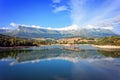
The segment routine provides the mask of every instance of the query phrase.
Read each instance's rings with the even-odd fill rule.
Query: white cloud
[[[63,11],[65,11],[69,8],[65,5],[62,5],[60,4],[62,0],[52,0],[53,4],[52,3],[53,12],[56,13]],[[59,5],[58,6],[58,4],[59,4]]]
[[[62,1],[60,0],[52,0],[54,4],[55,3],[60,3]]]
[[[73,25],[69,26],[61,28],[48,28],[46,29],[53,30],[77,30],[78,28],[78,26],[76,25]]]
[[[94,19],[101,19],[107,16],[114,11],[114,10],[119,8],[120,6],[119,2],[120,4],[120,0],[113,0],[115,1],[108,0],[106,3],[106,5],[104,9],[100,11],[103,13],[101,14]],[[108,1],[112,2],[109,4],[109,7],[108,5]]]
[[[12,22],[12,23],[9,24],[12,26],[17,27],[22,26],[26,27],[39,28],[43,29],[56,30],[75,30],[79,27],[77,25],[73,25],[61,28],[56,28],[48,27],[44,27],[33,25],[29,25],[21,24],[17,24]]]
[[[34,25],[30,26],[33,28],[42,28],[42,27]]]
[[[19,24],[12,22],[11,21],[10,26],[15,27],[24,26],[28,27],[30,25],[20,24]]]
[[[91,28],[89,29],[96,28],[95,26],[91,25],[87,25],[86,28]]]
[[[12,23],[11,21],[10,26],[15,27],[17,27],[21,24],[17,24],[13,22]]]
[[[117,15],[120,14],[120,13],[119,9],[117,13],[117,11],[115,11],[120,8],[119,2],[120,4],[120,0],[105,0],[103,4],[99,7],[102,7],[97,9],[99,10],[93,11],[92,10],[93,14],[96,14],[87,22],[90,23],[95,23],[97,20],[97,22],[102,20],[108,17],[111,17],[112,19],[112,17]],[[109,4],[109,5],[108,6],[108,4]],[[91,12],[90,13],[91,15]]]
[[[57,29],[59,30],[77,30],[78,26],[76,25],[72,25],[67,27],[61,28]]]
[[[111,30],[115,29],[111,26],[107,26],[109,27],[102,27],[103,29],[107,29]]]
[[[91,29],[98,29],[96,28],[102,29],[106,29],[113,30],[114,29],[113,26],[102,26],[99,24],[98,26],[92,25],[87,25],[86,28]]]
[[[117,16],[117,17],[104,20],[98,23],[94,24],[95,26],[106,27],[113,27],[120,26],[120,16]]]
[[[84,27],[88,28],[99,28],[106,29],[113,30],[117,27],[120,27],[120,16],[119,16],[112,18],[100,21],[101,22],[97,22],[93,24],[90,24]]]
[[[65,11],[69,8],[68,7],[64,5],[64,6],[55,7],[53,11],[55,13],[62,12],[60,11]]]
[[[97,28],[101,29],[105,29],[114,30],[115,27],[120,25],[120,16],[117,16],[117,17],[105,20],[104,20],[100,22],[98,22],[94,24],[89,24],[83,27],[83,28],[87,28],[92,29],[92,28],[97,29]],[[18,26],[16,27],[20,26],[29,27],[35,28],[39,28],[51,30],[75,30],[79,29],[79,26],[75,24],[68,26],[60,28],[44,27],[34,25],[30,25],[32,26],[23,24],[10,23],[11,26]]]
[[[22,26],[27,27],[38,28],[42,28],[44,27],[33,25],[31,25],[19,24],[13,22],[9,24],[11,25],[9,26],[16,27]]]
[[[71,11],[71,17],[73,21],[73,24],[79,25],[81,21],[84,17],[85,16],[84,13],[85,15],[84,5],[86,1],[87,0],[71,0],[71,5],[70,3]]]
[[[69,5],[71,9],[71,15],[70,13],[71,17],[71,18],[73,22],[73,24],[75,24],[79,26],[79,27],[82,26],[95,23],[104,19],[108,17],[112,17],[118,15],[120,12],[120,11],[116,12],[117,9],[119,9],[120,5],[119,6],[120,0],[112,0],[114,1],[109,0],[105,0],[102,4],[98,5],[98,8],[94,9],[95,10],[89,11],[89,9],[87,8],[89,5],[90,4],[97,2],[94,0],[89,1],[91,0],[70,0],[70,5]],[[90,6],[93,7],[95,5],[91,6],[93,5]]]

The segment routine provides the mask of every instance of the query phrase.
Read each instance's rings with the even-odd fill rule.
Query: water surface
[[[120,51],[118,50],[100,50],[89,45],[77,45],[76,47],[80,49],[81,49],[81,51],[77,51],[66,49],[62,46],[58,45],[52,45],[54,46],[36,47],[21,50],[17,50],[5,51],[0,52],[0,80],[120,80]]]

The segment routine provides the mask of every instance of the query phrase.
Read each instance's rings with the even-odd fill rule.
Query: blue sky
[[[57,28],[66,27],[76,27],[76,26],[80,28],[83,27],[99,27],[95,25],[102,21],[107,21],[106,23],[108,24],[107,22],[112,19],[117,20],[115,19],[120,20],[120,19],[118,19],[120,16],[120,0],[0,0],[0,27],[9,27],[12,22],[12,27],[14,22],[14,24],[16,24],[35,25],[45,27]],[[105,23],[105,22],[104,22],[100,24],[99,23],[100,27],[114,28],[116,30],[120,29],[118,23],[120,22],[114,24],[117,24],[117,25],[113,25],[114,23],[115,21],[113,21],[111,25],[110,23],[109,26],[101,26],[101,25]],[[117,26],[119,27],[115,27]]]
[[[20,24],[34,25],[38,25],[46,27],[61,27],[65,26],[70,25],[71,21],[70,17],[69,16],[69,12],[65,11],[61,11],[59,14],[59,11],[54,12],[54,4],[52,0],[0,0],[0,18],[1,16],[0,21],[0,26],[3,27],[1,26],[6,26],[10,24],[12,22]]]

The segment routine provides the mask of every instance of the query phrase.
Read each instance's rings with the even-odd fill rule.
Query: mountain
[[[15,36],[25,38],[61,38],[62,36],[62,35],[59,31],[55,30],[42,29],[38,28],[34,28],[23,26],[19,26],[18,28],[10,32],[6,33],[6,35],[13,36]]]
[[[84,29],[80,29],[75,31],[73,35],[76,36],[87,37],[88,38],[101,37],[110,36],[114,36],[118,34],[116,34],[112,31],[108,29],[97,28],[93,28],[89,29],[85,28]]]
[[[11,31],[8,29],[0,29],[0,34],[6,33]]]
[[[84,28],[76,30],[52,30],[39,28],[35,28],[23,26],[19,26],[18,28],[10,32],[7,32],[6,35],[19,37],[26,38],[52,38],[56,39],[70,37],[85,37],[89,38],[100,37],[111,36],[118,35],[116,34],[112,31],[108,29],[96,28],[92,28],[90,29]]]

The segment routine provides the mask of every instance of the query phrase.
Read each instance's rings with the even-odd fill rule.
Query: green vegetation
[[[0,46],[3,47],[8,47],[21,46],[35,46],[36,44],[35,45],[34,40],[27,39],[15,37],[6,36],[4,35],[0,35]]]
[[[47,39],[43,40],[30,39],[22,38],[14,37],[3,35],[0,34],[0,46],[3,47],[9,47],[22,46],[34,46],[45,45],[49,45],[57,43],[55,40],[51,40],[49,39],[45,40]]]
[[[96,43],[94,44],[101,45],[113,45],[120,46],[120,37],[118,36],[113,36],[109,37],[106,37],[97,39]]]

